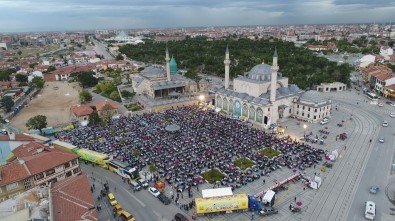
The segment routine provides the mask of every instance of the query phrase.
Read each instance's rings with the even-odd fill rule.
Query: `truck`
[[[93,163],[97,164],[102,167],[104,168],[108,168],[108,164],[110,160],[109,156],[106,154],[101,153],[87,149],[83,148],[76,148],[72,150],[75,153],[83,160]]]

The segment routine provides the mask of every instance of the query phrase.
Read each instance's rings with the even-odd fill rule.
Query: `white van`
[[[374,220],[375,214],[376,214],[376,210],[375,203],[371,201],[366,201],[365,216],[365,218],[370,220]]]

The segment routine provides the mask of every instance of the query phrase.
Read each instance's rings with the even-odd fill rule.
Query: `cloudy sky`
[[[67,30],[87,30],[112,28],[116,29],[139,28],[175,27],[208,26],[257,25],[344,23],[391,22],[395,23],[395,0],[390,0],[0,0],[0,32],[46,31]]]

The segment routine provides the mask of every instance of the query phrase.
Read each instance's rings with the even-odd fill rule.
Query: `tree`
[[[124,58],[121,53],[118,53],[117,57],[116,55],[116,60],[119,61],[120,60],[124,60]]]
[[[21,74],[17,74],[15,77],[16,81],[21,82],[27,82],[28,81],[28,77],[25,75]]]
[[[33,68],[37,65],[39,64],[35,62],[36,63],[32,63],[28,65],[30,66],[28,67]]]
[[[82,87],[91,87],[95,86],[98,82],[98,79],[93,76],[94,74],[95,73],[91,71],[89,72],[83,72],[79,74],[78,75],[79,82],[81,83]]]
[[[31,118],[27,121],[26,126],[27,127],[30,129],[37,129],[41,131],[42,129],[47,127],[47,117],[43,115],[38,115]]]
[[[101,122],[101,120],[97,112],[98,111],[96,111],[92,112],[89,116],[89,125],[96,125]]]
[[[49,73],[57,69],[55,68],[57,67],[51,66],[49,66],[46,72],[47,73]]]
[[[157,170],[156,166],[152,163],[150,164],[149,165],[149,171],[152,173],[156,172]]]
[[[87,101],[91,101],[92,100],[92,96],[90,92],[86,90],[82,90],[84,91],[81,91],[79,95],[80,97],[81,103],[83,103]]]
[[[135,158],[139,159],[140,157],[140,153],[138,149],[137,148],[133,150],[133,154]]]
[[[129,98],[134,96],[135,94],[136,93],[132,92],[129,91],[124,90],[122,91],[121,92],[122,97]]]
[[[31,82],[32,86],[38,88],[43,88],[45,83],[45,82],[41,77],[37,77],[37,76],[33,78]]]
[[[17,54],[20,56],[22,53],[22,51],[18,51]]]
[[[5,110],[7,112],[11,111],[12,107],[14,106],[14,102],[10,96],[4,96],[1,101],[1,104],[2,106]]]

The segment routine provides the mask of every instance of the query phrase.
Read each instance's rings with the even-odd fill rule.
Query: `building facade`
[[[322,118],[330,116],[331,100],[324,99],[320,93],[315,91],[304,91],[299,89],[297,85],[289,84],[288,79],[279,72],[277,49],[274,54],[272,66],[263,63],[256,66],[242,76],[237,77],[233,81],[233,87],[229,87],[229,67],[230,63],[229,56],[229,51],[227,47],[225,57],[225,86],[215,91],[215,106],[226,112],[236,116],[241,116],[268,129],[272,123],[276,123],[279,119],[293,116],[311,122],[317,122]]]

